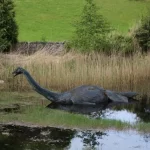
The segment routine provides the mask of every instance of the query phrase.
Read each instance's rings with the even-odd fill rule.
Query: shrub
[[[10,46],[14,44],[16,44],[17,40],[18,32],[18,28],[15,20],[15,16],[14,5],[12,1],[13,0],[1,0],[0,3],[0,51],[5,51],[9,50]]]
[[[98,14],[98,10],[93,0],[86,0],[86,3],[83,9],[83,11],[80,20],[78,21],[74,24],[75,28],[75,32],[73,37],[70,43],[71,47],[72,47],[83,52],[88,52],[94,50],[98,51],[103,50],[107,47],[108,42],[107,35],[111,30],[110,26],[106,20],[104,19],[102,15]]]
[[[148,52],[146,51],[150,50],[150,9],[149,11],[149,15],[146,15],[148,16],[142,18],[140,23],[137,29],[135,29],[135,32],[134,30],[133,34],[137,41],[139,45],[142,49],[143,52]]]
[[[133,38],[130,36],[126,36],[115,32],[111,34],[109,38],[110,43],[109,41],[110,46],[109,53],[115,52],[119,53],[128,54],[134,52],[134,48],[135,50],[134,45]]]

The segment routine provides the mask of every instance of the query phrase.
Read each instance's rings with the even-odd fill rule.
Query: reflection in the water
[[[115,110],[107,109],[103,111],[101,118],[109,119],[122,120],[120,121],[124,122],[133,123],[131,124],[136,123],[140,120],[137,116],[136,113],[131,112],[125,109],[121,110]]]
[[[146,133],[139,133],[135,131],[131,130],[127,131],[119,131],[109,130],[104,132],[96,131],[89,131],[91,130],[85,131],[66,130],[55,128],[38,128],[40,127],[33,128],[17,126],[7,125],[6,126],[2,125],[0,127],[0,149],[3,150],[43,150],[41,149],[48,150],[52,149],[55,150],[89,150],[87,149],[94,150],[107,150],[109,149],[114,150],[118,149],[125,150],[131,150],[129,149],[136,150],[149,150],[150,148],[150,134]]]
[[[93,118],[99,119],[100,118],[113,119],[120,120],[124,122],[132,123],[143,122],[150,122],[150,105],[148,102],[150,101],[149,98],[144,96],[144,97],[141,98],[140,101],[136,101],[136,100],[129,103],[103,103],[99,105],[70,105],[54,104],[52,103],[47,106],[48,108],[64,110],[66,111],[73,112],[77,113],[86,114]]]
[[[76,138],[78,138],[82,139],[83,146],[87,146],[88,144],[88,147],[94,148],[96,146],[100,145],[100,143],[99,139],[102,139],[102,136],[107,134],[103,132],[99,132],[85,131],[81,131],[83,132],[79,132],[76,136]]]
[[[140,134],[135,131],[129,130],[131,131],[118,131],[110,130],[106,132],[107,134],[96,135],[96,132],[87,133],[88,135],[87,134],[86,136],[86,132],[79,132],[72,140],[71,145],[69,150],[77,150],[75,149],[81,150],[85,149],[96,150],[110,150],[108,149],[114,150],[118,149],[125,150],[144,150],[148,150],[150,149],[150,145],[149,141],[150,139],[150,135],[146,134]],[[95,138],[96,140],[95,145],[91,145],[91,143],[89,142],[84,142],[87,141],[92,141],[93,134],[96,138]],[[90,134],[92,135],[89,136],[89,133]],[[88,137],[88,140],[84,140],[87,139]]]
[[[66,105],[60,104],[52,103],[48,105],[47,108],[49,108],[63,110],[71,112],[79,113],[84,114],[89,114],[89,115],[93,112],[97,112],[101,111],[106,108],[107,104],[105,103],[103,103],[99,105]]]
[[[0,126],[0,149],[3,150],[24,150],[28,149],[29,150],[38,150],[45,149],[43,150],[55,149],[58,147],[62,148],[62,149],[69,145],[70,143],[70,141],[74,136],[75,131],[71,130],[64,130],[56,128],[32,128],[17,126],[13,126],[9,125],[7,126]]]

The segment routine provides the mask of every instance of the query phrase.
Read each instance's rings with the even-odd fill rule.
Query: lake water
[[[116,131],[112,130],[100,131],[89,131],[91,130],[84,131],[68,130],[56,128],[42,128],[34,127],[34,128],[18,126],[6,125],[5,126],[1,125],[0,128],[0,149],[3,150],[110,150],[114,150],[118,149],[123,150],[149,150],[150,148],[150,133],[139,133],[136,131],[131,130],[127,131]]]
[[[0,125],[0,150],[117,150],[115,149],[122,150],[150,150],[150,133],[138,132],[134,130],[130,130],[116,131],[117,130],[93,131],[89,130],[83,131],[64,129],[46,127],[42,128],[38,127],[32,127],[34,128],[29,127],[9,125]],[[137,102],[126,104],[118,104],[113,103],[107,104],[103,104],[99,106],[69,105],[71,106],[50,104],[44,109],[58,109],[67,111],[71,113],[80,113],[92,119],[101,119],[99,118],[108,119],[112,119],[119,120],[133,124],[140,122],[150,122],[150,105],[145,101],[138,103]],[[18,104],[17,106],[4,110],[10,113],[12,109],[17,111],[18,114]]]

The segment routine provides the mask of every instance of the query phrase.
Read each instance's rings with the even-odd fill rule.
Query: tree
[[[142,49],[143,52],[148,52],[146,51],[150,50],[150,15],[149,17],[150,13],[150,8],[148,11],[148,15],[142,18],[141,21],[141,22],[138,28],[135,30],[134,35],[137,40],[137,41],[139,45]]]
[[[17,43],[18,29],[18,27],[15,20],[15,16],[14,5],[12,1],[13,0],[0,0],[0,51],[4,51],[9,50],[10,46],[11,46]]]
[[[79,50],[84,52],[88,51],[97,50],[97,51],[102,50],[106,47],[107,43],[107,36],[106,36],[111,30],[111,29],[108,23],[103,17],[102,15],[98,14],[98,9],[93,1],[94,0],[86,0],[86,3],[83,9],[83,11],[80,20],[75,23],[75,30],[74,35],[71,42],[71,46]]]

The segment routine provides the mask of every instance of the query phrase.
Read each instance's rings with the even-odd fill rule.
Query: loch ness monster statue
[[[54,103],[67,104],[75,104],[82,105],[80,104],[87,105],[95,105],[100,104],[104,102],[119,102],[128,103],[129,100],[138,95],[138,93],[134,92],[117,92],[103,89],[102,87],[90,85],[83,85],[62,93],[57,92],[53,92],[40,86],[32,77],[28,71],[23,68],[19,67],[12,73],[15,76],[21,74],[25,75],[26,78],[31,85],[35,91],[42,95],[47,99]]]

